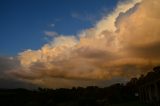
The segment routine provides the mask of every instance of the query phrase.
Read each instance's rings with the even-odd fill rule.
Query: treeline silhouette
[[[70,89],[64,88],[55,89],[39,88],[36,90],[29,90],[20,88],[14,89],[0,89],[0,106],[110,106],[113,104],[118,104],[127,102],[132,101],[139,101],[138,93],[138,89],[141,84],[146,83],[146,81],[154,79],[155,78],[149,77],[149,78],[144,80],[144,76],[142,76],[138,79],[137,78],[133,78],[126,84],[119,83],[115,84],[114,84],[108,87],[100,88],[96,86],[89,86],[85,88],[81,87],[74,87]],[[158,76],[157,74],[158,72],[160,75],[160,72],[155,71],[151,74],[156,73],[155,75]]]
[[[45,89],[39,88],[38,90],[34,91],[23,89],[10,89],[6,90],[1,89],[0,92],[0,105],[3,106],[15,106],[19,105],[24,106],[105,106],[109,104],[125,102],[126,100],[128,101],[138,99],[136,98],[135,98],[134,94],[131,89],[127,87],[122,84],[115,84],[111,86],[103,88],[99,88],[95,86],[89,86],[85,88],[79,87],[70,89],[62,88],[54,90],[52,89]]]

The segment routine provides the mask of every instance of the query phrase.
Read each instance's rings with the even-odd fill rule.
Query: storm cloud
[[[17,58],[19,62],[20,62],[18,66],[7,69],[6,74],[18,80],[39,86],[55,88],[60,87],[85,86],[90,85],[96,85],[103,86],[117,82],[124,82],[129,79],[133,77],[137,77],[149,71],[152,67],[160,64],[160,26],[160,0],[131,0],[129,3],[128,1],[121,3],[119,3],[114,11],[105,17],[102,18],[93,28],[87,29],[83,31],[78,35],[72,36],[65,36],[61,35],[54,37],[53,41],[46,44],[38,50],[27,50],[18,54]],[[7,63],[3,63],[5,64],[10,65]]]

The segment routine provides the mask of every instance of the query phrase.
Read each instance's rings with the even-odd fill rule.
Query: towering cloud
[[[34,84],[47,87],[69,87],[76,86],[97,85],[101,85],[110,84],[117,81],[124,81],[132,77],[139,76],[139,75],[148,71],[155,65],[160,64],[160,27],[160,0],[132,0],[123,3],[119,3],[116,9],[109,15],[103,18],[92,28],[82,31],[79,35],[75,36],[61,36],[55,37],[53,41],[46,44],[39,50],[27,50],[19,54],[18,58],[20,62],[20,65],[14,69],[6,72],[7,74],[12,76],[17,79]]]

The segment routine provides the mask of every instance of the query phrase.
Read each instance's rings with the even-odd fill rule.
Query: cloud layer
[[[126,1],[118,4],[116,9],[109,15],[103,18],[92,28],[82,31],[79,35],[75,36],[64,36],[60,35],[56,37],[55,36],[53,41],[46,44],[39,50],[27,50],[21,53],[17,57],[21,64],[11,70],[7,71],[6,70],[6,74],[11,76],[17,79],[22,81],[40,86],[49,87],[66,87],[79,86],[96,85],[105,86],[112,83],[119,81],[123,82],[132,77],[138,76],[143,73],[145,73],[150,70],[154,66],[160,64],[160,26],[160,0],[131,0],[130,2]],[[46,32],[49,36],[56,33],[50,33]]]

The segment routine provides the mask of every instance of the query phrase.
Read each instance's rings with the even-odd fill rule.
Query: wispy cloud
[[[53,31],[44,31],[44,34],[49,37],[57,37],[59,34],[57,32]]]
[[[49,27],[55,27],[55,24],[53,23],[49,25],[51,26]]]
[[[96,16],[92,14],[84,13],[73,12],[71,15],[72,18],[82,21],[87,21],[93,23],[95,23],[97,21],[97,17]]]

